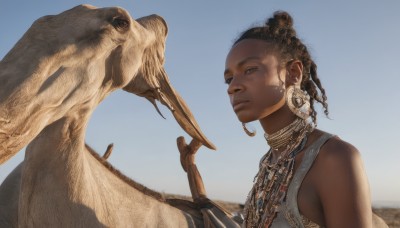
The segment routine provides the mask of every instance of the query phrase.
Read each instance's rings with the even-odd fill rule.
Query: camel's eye
[[[129,27],[129,20],[126,19],[121,17],[115,17],[117,18],[113,18],[112,23],[112,24],[116,29],[121,30],[127,30]]]

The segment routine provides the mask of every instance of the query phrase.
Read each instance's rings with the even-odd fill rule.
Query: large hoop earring
[[[256,135],[256,130],[250,125],[247,124],[249,123],[242,123],[242,126],[245,132],[248,136],[252,137]],[[250,126],[248,127],[253,129],[249,130],[248,130],[246,126]]]
[[[286,102],[291,111],[297,116],[305,120],[310,116],[311,109],[310,108],[310,97],[306,92],[302,90],[297,86],[292,85],[287,88],[286,93]]]

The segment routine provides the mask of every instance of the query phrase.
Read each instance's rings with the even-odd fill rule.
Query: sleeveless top
[[[328,133],[325,133],[319,138],[304,151],[304,156],[301,162],[292,179],[287,192],[286,201],[282,203],[280,207],[276,217],[271,225],[271,228],[284,228],[288,227],[309,228],[317,228],[321,226],[313,222],[300,214],[298,207],[297,200],[298,191],[305,176],[310,169],[318,154],[322,145],[327,141],[334,136]]]

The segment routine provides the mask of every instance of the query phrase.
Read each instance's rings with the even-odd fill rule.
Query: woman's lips
[[[245,106],[249,101],[245,100],[237,100],[239,101],[234,101],[232,106],[233,106],[234,111],[237,111]]]

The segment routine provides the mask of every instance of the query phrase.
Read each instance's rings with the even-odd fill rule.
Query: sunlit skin
[[[272,133],[286,126],[296,118],[285,103],[285,93],[287,86],[301,83],[303,67],[301,61],[293,60],[288,63],[279,64],[279,56],[272,49],[271,44],[263,40],[245,39],[233,46],[226,59],[224,78],[228,86],[227,92],[229,96],[232,107],[240,122],[259,121],[265,132]],[[362,227],[372,227],[372,216],[369,187],[362,160],[359,152],[355,147],[335,136],[323,145],[318,156],[303,182],[298,193],[298,204],[300,213],[317,224],[327,227],[349,228]],[[305,149],[324,133],[316,128],[309,136],[306,144]],[[296,157],[295,172],[301,161],[304,153],[300,152]],[[279,156],[280,151],[273,154],[273,161]]]

